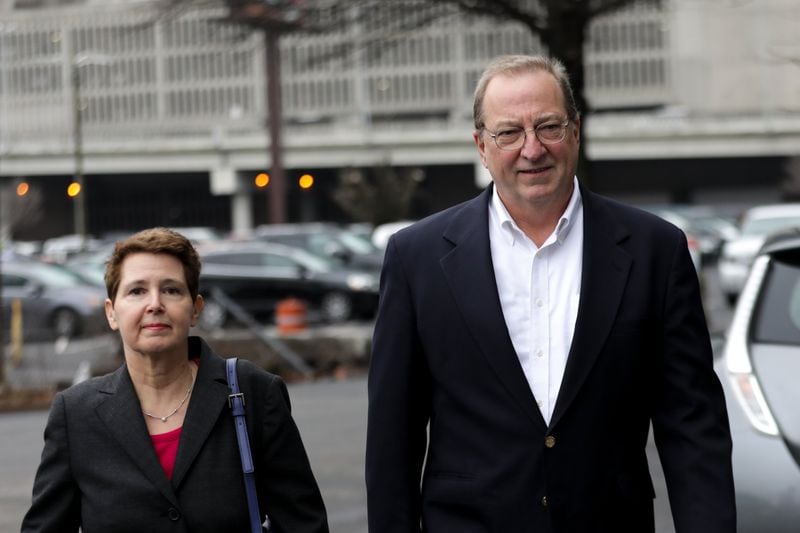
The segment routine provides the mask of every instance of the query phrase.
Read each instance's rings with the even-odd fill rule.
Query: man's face
[[[554,77],[546,72],[531,72],[513,76],[500,75],[493,78],[487,86],[483,101],[485,131],[476,131],[474,137],[482,161],[491,174],[497,192],[512,215],[528,212],[532,208],[565,208],[572,192],[573,180],[577,165],[579,148],[579,121],[568,123],[564,140],[554,144],[542,144],[531,131],[543,123],[558,122],[563,123],[567,118],[563,95]],[[519,149],[508,151],[500,149],[489,134],[503,131],[511,128],[524,128],[527,132],[525,142]]]

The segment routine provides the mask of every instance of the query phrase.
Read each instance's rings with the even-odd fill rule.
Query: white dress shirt
[[[500,301],[506,324],[514,347],[527,380],[545,421],[549,424],[561,384],[574,331],[577,316],[581,283],[583,240],[583,209],[577,178],[574,178],[573,194],[554,231],[539,248],[520,230],[495,191],[489,206],[489,233],[492,258]]]

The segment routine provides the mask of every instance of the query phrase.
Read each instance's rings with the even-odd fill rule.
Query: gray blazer
[[[99,532],[197,532],[248,531],[248,516],[242,471],[232,417],[226,402],[228,395],[224,359],[217,355],[198,337],[190,337],[190,355],[201,354],[195,387],[185,418],[172,480],[167,479],[154,450],[126,365],[111,374],[86,381],[55,396],[45,431],[45,445],[34,483],[32,504],[23,521],[22,532],[68,531]],[[269,515],[275,532],[328,532],[324,505],[296,425],[291,417],[288,393],[284,381],[246,361],[239,361],[239,384],[245,395],[248,427],[256,469],[258,497],[261,511]]]

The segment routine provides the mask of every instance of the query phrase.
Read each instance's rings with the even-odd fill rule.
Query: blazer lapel
[[[107,382],[100,390],[100,394],[109,396],[96,407],[96,412],[111,434],[150,481],[163,495],[177,506],[178,502],[169,480],[167,478],[157,457],[144,420],[139,401],[127,370],[127,366],[123,365],[112,374]]]
[[[580,301],[573,340],[568,357],[564,375],[551,421],[550,428],[555,425],[569,406],[586,378],[614,323],[627,280],[633,258],[618,244],[629,236],[629,231],[615,220],[595,198],[593,194],[581,187],[581,192],[584,205],[584,245]]]
[[[200,362],[194,387],[183,425],[172,481],[173,486],[179,487],[197,456],[210,435],[219,418],[221,413],[227,406],[228,389],[223,360],[214,354],[208,346],[198,338],[200,349]],[[194,342],[196,338],[190,338],[190,342]],[[196,353],[190,347],[190,353]]]
[[[465,205],[455,216],[442,236],[453,244],[453,249],[439,260],[455,301],[473,338],[499,380],[532,422],[544,429],[546,425],[528,384],[508,332],[499,299],[491,257],[488,229],[488,204],[492,191],[491,185],[478,197]]]

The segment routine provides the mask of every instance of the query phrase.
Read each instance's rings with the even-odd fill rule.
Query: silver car
[[[746,211],[742,217],[741,222],[740,235],[733,239],[729,240],[723,245],[718,265],[720,283],[723,293],[730,304],[734,304],[738,295],[742,288],[753,260],[756,254],[769,234],[778,231],[792,227],[800,227],[800,204],[774,204],[754,207]]]
[[[718,368],[727,395],[733,442],[733,461],[740,533],[797,533],[800,529],[800,392],[798,384],[800,373],[800,231],[792,230],[769,238],[757,255],[737,304],[726,340],[723,357]]]
[[[38,340],[65,337],[69,338],[84,334],[99,333],[108,330],[104,310],[105,290],[88,282],[77,274],[61,266],[32,260],[13,260],[1,262],[0,269],[2,280],[2,298],[4,325],[8,333],[11,322],[12,310],[15,306],[21,310],[23,332],[25,340]]]

